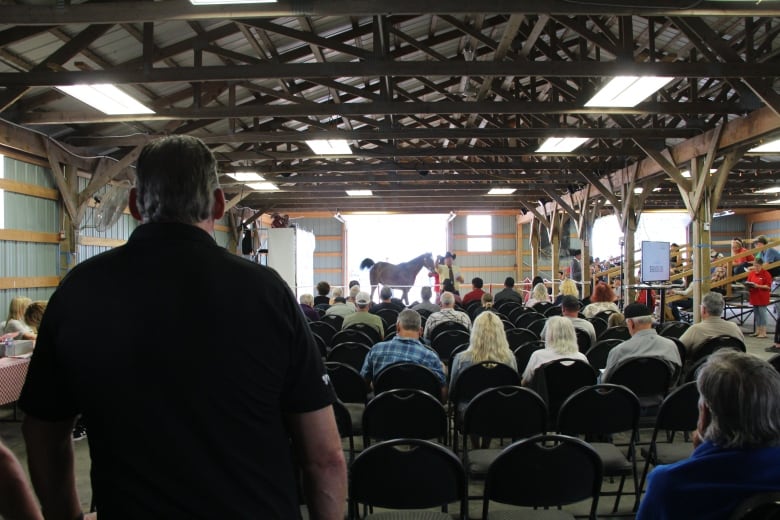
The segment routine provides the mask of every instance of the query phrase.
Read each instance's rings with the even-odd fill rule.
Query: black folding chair
[[[780,491],[771,491],[757,494],[743,501],[734,511],[728,520],[780,520]]]
[[[659,406],[669,391],[673,377],[669,363],[663,359],[651,357],[634,357],[623,360],[610,370],[604,382],[624,386],[630,389],[639,399],[643,417],[655,417]]]
[[[366,406],[363,416],[362,434],[364,448],[370,444],[372,439],[387,440],[397,438],[436,439],[441,443],[446,443],[448,436],[448,427],[447,412],[438,398],[424,391],[412,389],[394,389],[377,394]]]
[[[337,332],[331,339],[330,347],[332,348],[341,343],[358,343],[370,348],[375,344],[371,336],[364,332],[356,328],[348,327]]]
[[[359,372],[361,370],[366,357],[371,348],[361,343],[347,342],[335,345],[328,354],[326,360],[330,362],[338,362],[346,364],[352,367]]]
[[[368,397],[369,389],[367,382],[360,374],[357,370],[350,366],[342,363],[334,362],[326,362],[325,365],[330,382],[338,398],[345,406],[350,414],[353,434],[359,434],[362,430],[362,417]]]
[[[599,341],[609,339],[620,339],[624,341],[628,340],[631,337],[627,327],[625,326],[617,326],[615,327],[609,327],[597,338]]]
[[[379,394],[386,391],[396,389],[415,389],[424,391],[440,399],[443,384],[435,373],[428,368],[424,366],[412,363],[395,363],[384,368],[374,377],[373,386],[375,394]]]
[[[690,327],[689,323],[677,321],[671,321],[664,323],[658,327],[657,332],[659,335],[670,338],[678,338]]]
[[[333,324],[327,322],[321,321],[315,321],[308,324],[312,332],[320,336],[325,342],[329,347],[332,338],[338,331]]]
[[[370,338],[370,344],[367,346],[371,346],[383,340],[378,330],[372,326],[366,323],[353,323],[343,330],[356,330],[361,332]],[[393,322],[393,328],[387,327],[384,329],[385,335],[386,335],[395,330],[395,322]],[[353,339],[348,341],[354,341]]]
[[[469,343],[470,335],[468,331],[457,329],[459,330],[446,330],[439,333],[432,337],[431,344],[432,349],[436,352],[441,360],[445,362],[451,358],[453,349],[465,343]]]
[[[527,329],[519,328],[516,328],[505,331],[506,337],[509,344],[509,348],[513,350],[520,346],[529,342],[539,340],[539,335],[534,332]]]
[[[541,340],[532,340],[514,349],[514,353],[519,374],[523,374],[534,351],[544,349],[546,344]]]
[[[608,356],[611,349],[623,342],[623,340],[617,339],[610,339],[606,340],[600,340],[585,353],[589,363],[593,368],[599,370],[605,368]]]
[[[562,358],[544,364],[536,369],[529,385],[533,389],[539,393],[546,401],[550,415],[550,419],[553,424],[563,402],[576,391],[584,387],[596,384],[597,380],[597,373],[589,364],[583,361],[567,358]]]

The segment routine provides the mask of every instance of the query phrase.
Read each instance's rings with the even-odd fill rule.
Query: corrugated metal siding
[[[343,269],[343,224],[332,218],[300,218],[293,221],[297,228],[313,232],[315,239],[314,268],[315,282],[326,281],[332,286],[343,286],[346,278]]]
[[[780,237],[780,220],[773,220],[771,221],[757,222],[753,224],[752,237],[754,238],[760,235],[765,235],[771,240]]]
[[[6,229],[12,229],[51,233],[60,231],[60,212],[57,201],[38,198],[16,193],[5,191],[4,205],[5,209],[4,216]]]
[[[55,188],[54,180],[49,170],[43,167],[23,162],[7,157],[3,156],[4,164],[4,178],[24,183],[37,185],[49,188]]]
[[[711,227],[711,241],[715,249],[720,253],[729,254],[730,250],[729,244],[732,238],[737,237],[746,238],[749,233],[746,229],[747,223],[746,215],[731,215],[713,219]]]

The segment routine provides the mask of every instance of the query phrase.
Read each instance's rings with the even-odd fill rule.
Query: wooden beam
[[[59,200],[59,193],[57,190],[32,184],[29,184],[9,179],[0,178],[0,190],[51,200]]]
[[[0,229],[0,240],[9,241],[56,244],[60,242],[59,235],[58,233],[39,232],[26,230],[10,229]]]
[[[39,277],[8,277],[0,278],[0,290],[40,288],[57,287],[60,281],[59,277],[55,276],[41,276]]]

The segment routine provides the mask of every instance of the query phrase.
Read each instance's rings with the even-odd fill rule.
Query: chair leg
[[[622,494],[626,477],[625,476],[621,476],[621,477],[615,501],[612,512],[613,514],[617,512]]]

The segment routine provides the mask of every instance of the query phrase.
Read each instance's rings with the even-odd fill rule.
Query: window
[[[472,252],[488,252],[492,251],[492,217],[489,215],[469,215],[466,217],[467,239],[467,251]]]

